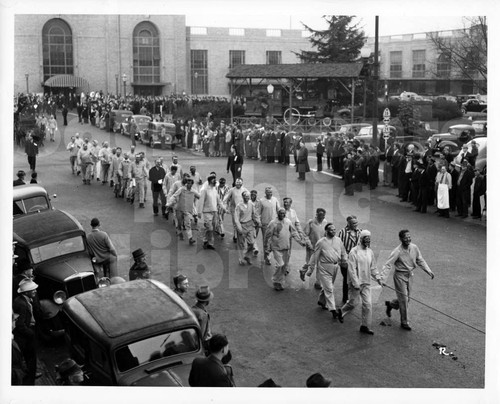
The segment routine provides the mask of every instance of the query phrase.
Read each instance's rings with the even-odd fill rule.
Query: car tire
[[[149,142],[149,147],[154,149],[154,144],[155,146],[154,142],[153,137],[150,137]]]
[[[176,144],[173,142],[171,145],[171,150],[175,150]]]

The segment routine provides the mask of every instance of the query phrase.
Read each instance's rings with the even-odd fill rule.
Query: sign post
[[[390,126],[389,128],[390,118],[391,114],[389,108],[385,108],[383,114],[383,121],[385,125],[383,129],[383,138],[385,142],[385,146],[384,151],[388,150],[387,149],[387,142],[390,137]]]

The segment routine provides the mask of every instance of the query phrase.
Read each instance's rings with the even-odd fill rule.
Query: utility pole
[[[372,138],[372,145],[377,148],[378,144],[378,89],[379,67],[379,16],[375,16],[375,54],[374,58],[373,71],[373,115]]]

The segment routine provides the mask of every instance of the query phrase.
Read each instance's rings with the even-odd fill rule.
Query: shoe
[[[225,237],[225,233],[220,233],[220,237],[223,238]]]
[[[189,239],[189,244],[192,245],[196,243],[196,240],[192,238]]]
[[[249,257],[244,257],[244,259],[247,263],[251,265],[251,261]]]
[[[337,313],[339,322],[342,323],[344,322],[344,317],[342,313],[342,310],[341,309],[337,309]]]
[[[184,234],[182,233],[179,234],[179,239],[182,240],[184,240]]]
[[[140,208],[144,208],[144,203],[140,203],[139,206]]]
[[[209,244],[207,244],[206,249],[215,250],[214,246]]]
[[[237,237],[233,236],[233,242],[236,243],[237,241]]]
[[[299,274],[300,278],[304,283],[305,280],[306,270],[299,270]]]
[[[332,316],[333,319],[336,320],[337,320],[338,316],[338,312],[337,314],[336,310],[331,310]],[[326,310],[326,307],[325,308]]]
[[[276,291],[280,291],[284,290],[284,289],[280,283],[276,282],[275,283],[274,281],[273,286]]]
[[[254,250],[253,253],[254,256],[256,256],[260,253],[259,252],[258,250]]]
[[[374,335],[374,332],[366,326],[361,326],[359,331],[362,333],[370,335]]]
[[[389,317],[391,317],[391,313],[392,307],[390,301],[385,301],[386,309],[386,315]]]
[[[267,265],[271,265],[271,263],[269,259],[267,257],[265,260],[265,264]]]
[[[208,245],[208,242],[204,241],[203,244],[203,249],[207,249]]]
[[[80,175],[81,171],[78,170],[76,174],[78,177]]]
[[[401,328],[407,330],[407,331],[411,331],[413,329],[407,324],[401,324]]]
[[[326,305],[319,301],[318,300],[317,305],[319,305],[323,310],[327,310],[327,309]]]
[[[314,287],[316,290],[320,290],[322,289],[321,285],[317,282],[315,282]]]

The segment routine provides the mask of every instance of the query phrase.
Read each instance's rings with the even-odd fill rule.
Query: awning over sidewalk
[[[79,88],[85,91],[89,91],[90,87],[88,81],[85,79],[77,76],[71,75],[56,75],[49,78],[44,84],[45,86],[50,87],[66,87]]]

